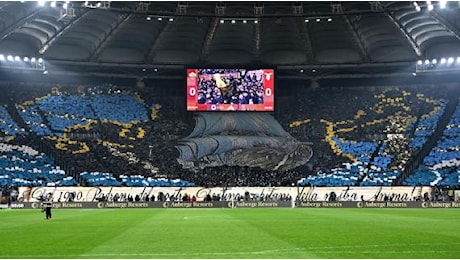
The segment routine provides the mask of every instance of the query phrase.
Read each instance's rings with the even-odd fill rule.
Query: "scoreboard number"
[[[190,87],[189,91],[189,95],[193,97],[194,96],[196,95],[196,88],[194,87]]]
[[[265,96],[271,96],[272,95],[272,91],[271,88],[265,88]]]

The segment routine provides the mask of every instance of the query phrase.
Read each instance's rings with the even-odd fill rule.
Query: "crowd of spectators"
[[[65,175],[65,171],[55,164],[53,160],[45,154],[39,152],[28,146],[22,145],[12,145],[4,143],[0,143],[0,186],[10,186],[14,187],[25,186],[29,186],[33,187],[40,186],[72,186],[77,185],[76,181],[71,177]]]
[[[404,182],[405,185],[416,185],[449,186],[458,186],[460,182],[460,104],[457,104],[456,108],[453,114],[443,132],[442,137],[438,140],[436,145],[432,148],[429,154],[424,158],[423,163],[415,172],[414,174],[407,177]]]
[[[11,140],[18,135],[23,135],[25,131],[25,130],[19,127],[17,123],[13,120],[7,111],[6,107],[0,106],[0,138],[4,141],[6,142]]]
[[[185,113],[185,105],[182,99],[158,97],[147,89],[132,90],[111,85],[103,85],[95,87],[56,88],[34,92],[12,91],[10,95],[15,102],[18,114],[29,129],[24,130],[31,140],[38,139],[47,144],[60,160],[68,166],[68,173],[82,178],[87,185],[112,186],[185,186],[194,185],[207,187],[224,186],[282,186],[305,185],[325,186],[362,185],[392,185],[436,128],[438,120],[442,117],[447,103],[449,92],[439,92],[434,89],[404,88],[389,87],[385,88],[342,88],[310,90],[300,95],[285,96],[279,98],[274,116],[288,133],[298,140],[312,147],[313,157],[308,163],[291,170],[266,170],[259,167],[239,166],[227,166],[209,167],[195,171],[184,170],[178,162],[177,141],[192,133],[195,123],[192,113]],[[438,150],[447,150],[453,155],[458,136],[454,130],[445,130],[452,133],[438,144]],[[21,131],[6,110],[1,111],[0,129],[5,135],[12,133],[6,126]],[[259,76],[253,75],[240,80],[257,82]],[[424,167],[432,167],[441,163],[437,161],[429,166],[426,161]],[[455,122],[449,124],[449,129],[457,127]],[[451,157],[449,163],[456,163]],[[54,185],[62,185],[53,180]],[[17,142],[19,138],[8,142]],[[74,182],[74,178],[65,180]]]
[[[388,88],[348,89],[319,89],[297,97],[286,98],[284,105],[279,116],[288,132],[300,140],[311,141],[313,145],[314,156],[312,162],[313,172],[299,181],[299,185],[318,185],[322,186],[353,185],[391,185],[400,177],[402,172],[411,161],[421,147],[410,146],[411,141],[418,138],[422,129],[431,129],[423,136],[428,139],[433,132],[439,119],[443,115],[448,94],[439,92],[435,89],[424,89],[422,94],[420,89],[414,88],[406,88],[386,87]],[[356,171],[350,171],[349,163],[356,167]],[[284,113],[286,108],[289,113]],[[297,119],[293,118],[297,114]]]

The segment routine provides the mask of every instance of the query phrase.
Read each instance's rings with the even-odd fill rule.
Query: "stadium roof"
[[[301,2],[297,1],[251,2],[238,1],[226,2],[140,2],[136,1],[118,2],[46,1],[16,2],[0,1],[0,54],[6,57],[42,57],[49,66],[65,71],[103,73],[121,68],[120,73],[136,76],[147,69],[182,69],[188,66],[261,66],[312,73],[317,69],[329,70],[328,74],[366,71],[372,71],[376,73],[391,73],[414,70],[417,61],[460,56],[460,5],[458,1],[377,2]]]

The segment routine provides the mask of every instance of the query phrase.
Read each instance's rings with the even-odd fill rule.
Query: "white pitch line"
[[[442,250],[430,249],[404,250],[400,251],[394,250],[387,250],[392,247],[423,246],[429,245],[433,246],[440,245],[444,245],[446,244],[423,243],[415,243],[413,244],[391,244],[363,245],[328,246],[324,247],[288,248],[270,249],[257,251],[237,252],[206,252],[184,253],[122,253],[100,254],[88,254],[68,255],[70,254],[62,255],[22,255],[21,258],[39,258],[58,257],[69,258],[70,256],[83,257],[102,257],[104,256],[109,257],[113,256],[136,257],[143,256],[147,257],[170,256],[186,256],[184,257],[207,255],[211,256],[214,255],[224,256],[245,255],[262,255],[271,253],[282,252],[299,252],[303,251],[315,254],[320,253],[328,253],[332,252],[337,253],[356,253],[356,250],[336,250],[339,249],[348,249],[367,248],[371,247],[376,248],[382,247],[386,249],[380,252],[395,254],[402,253],[404,254],[428,252],[433,253],[447,253],[460,252],[460,250]],[[381,251],[375,250],[368,250],[364,251],[359,251],[359,253],[367,254],[368,253],[376,254]],[[2,256],[2,258],[9,258],[16,257],[18,256]],[[460,245],[460,243],[448,244],[451,245]]]

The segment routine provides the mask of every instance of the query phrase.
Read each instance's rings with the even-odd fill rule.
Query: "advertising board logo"
[[[97,202],[97,208],[104,208],[104,203],[103,202],[99,202],[98,204]]]
[[[424,202],[421,204],[422,208],[427,208],[428,207],[428,203],[426,202]]]
[[[39,204],[35,202],[31,204],[31,206],[34,210],[35,209],[39,208]]]
[[[363,203],[362,202],[358,202],[357,205],[358,208],[362,208],[363,207]]]
[[[188,76],[188,77],[192,78],[196,78],[197,76],[197,74],[193,71],[189,73]]]
[[[12,208],[23,208],[26,206],[22,203],[13,203],[9,206]]]
[[[167,202],[165,202],[162,204],[163,208],[169,208],[169,203]]]

